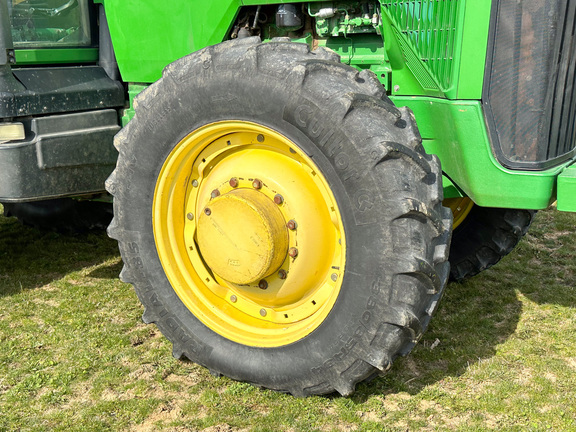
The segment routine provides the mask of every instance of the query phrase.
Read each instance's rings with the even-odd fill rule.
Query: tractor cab
[[[89,0],[13,0],[0,4],[5,10],[0,11],[0,125],[0,143],[10,138],[9,143],[0,144],[0,201],[8,203],[101,193],[103,183],[114,167],[117,155],[111,140],[119,129],[118,110],[125,104],[125,91],[116,71],[104,15],[98,17],[98,10]]]

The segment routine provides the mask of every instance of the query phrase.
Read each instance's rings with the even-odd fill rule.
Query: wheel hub
[[[282,213],[271,199],[257,190],[245,189],[236,189],[215,198],[205,207],[198,221],[198,245],[203,257],[208,265],[218,276],[234,284],[251,284],[277,271],[286,257],[288,250],[288,230]]]
[[[153,208],[154,235],[159,257],[171,285],[186,307],[209,328],[227,339],[250,346],[267,347],[281,346],[298,341],[316,329],[327,317],[338,297],[344,274],[346,241],[342,219],[330,186],[311,158],[286,137],[271,129],[254,123],[238,121],[223,121],[206,125],[192,132],[179,143],[168,156],[158,177]]]

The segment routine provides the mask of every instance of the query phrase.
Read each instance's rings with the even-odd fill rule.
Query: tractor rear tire
[[[54,231],[65,234],[73,234],[86,232],[95,229],[104,230],[109,224],[112,218],[112,207],[111,203],[91,201],[80,201],[69,198],[63,198],[22,203],[3,203],[4,215],[8,217],[15,217],[24,225],[45,231]]]
[[[321,48],[311,52],[307,45],[278,41],[262,44],[257,37],[221,43],[192,54],[166,67],[160,80],[141,93],[135,100],[136,116],[114,139],[119,155],[116,169],[107,182],[107,189],[114,197],[114,218],[107,232],[118,241],[124,264],[120,279],[132,283],[145,308],[142,320],[155,323],[173,345],[173,355],[199,363],[218,375],[301,396],[332,393],[351,394],[359,382],[389,369],[397,356],[406,355],[420,338],[440,300],[449,273],[448,258],[452,214],[442,206],[441,170],[438,158],[424,152],[411,110],[394,107],[374,74],[342,65],[337,54]],[[253,259],[244,260],[256,243]]]
[[[537,211],[481,207],[474,205],[463,221],[454,229],[453,233],[449,259],[451,267],[450,279],[461,282],[493,266],[512,251],[527,232]]]

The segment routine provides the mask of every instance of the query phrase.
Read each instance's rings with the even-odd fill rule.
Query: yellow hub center
[[[282,264],[288,252],[288,232],[284,218],[277,205],[263,193],[248,189],[236,189],[210,201],[199,218],[197,235],[200,252],[212,271],[225,280],[237,284],[247,284],[258,281],[276,271]]]
[[[470,198],[466,197],[460,198],[448,198],[443,201],[443,205],[450,208],[452,212],[453,216],[453,229],[456,229],[466,218],[474,206],[474,202]]]

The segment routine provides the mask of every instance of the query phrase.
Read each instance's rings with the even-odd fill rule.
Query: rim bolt
[[[238,186],[239,183],[237,178],[231,178],[229,181],[229,185],[233,188],[239,187]]]
[[[193,213],[187,213],[187,216],[188,220],[192,221],[194,218],[194,217]]]
[[[293,247],[289,249],[288,253],[290,257],[295,258],[298,254],[298,249],[294,247]]]
[[[252,181],[252,185],[255,189],[259,189],[258,190],[262,188],[262,181],[258,179],[254,179],[253,183]]]
[[[232,303],[236,303],[237,301],[237,297],[236,295],[232,295],[230,298],[230,300]]]
[[[211,198],[213,198],[213,199],[221,195],[220,194],[220,193],[218,189],[214,189],[216,190],[213,190],[211,194]]]
[[[297,226],[297,224],[295,220],[289,220],[286,225],[288,229],[293,230],[295,230]]]
[[[260,315],[263,317],[265,317],[267,315],[267,311],[265,309],[261,309],[260,311]]]
[[[211,211],[208,207],[204,209],[204,213],[208,216],[212,215],[211,214]]]
[[[198,182],[195,178],[192,182],[192,186],[194,187],[198,187]]]
[[[257,137],[257,141],[261,143],[261,141],[262,143],[265,139],[264,135],[260,134]]]
[[[276,194],[274,198],[274,202],[278,205],[281,205],[284,201],[284,200],[281,194]]]
[[[334,272],[331,276],[332,281],[335,281],[333,282],[337,281],[338,275],[335,273]]]
[[[268,288],[268,282],[264,279],[260,281],[258,285],[260,289],[265,290]]]
[[[282,269],[278,271],[278,277],[283,280],[287,278],[287,272],[283,269]]]

